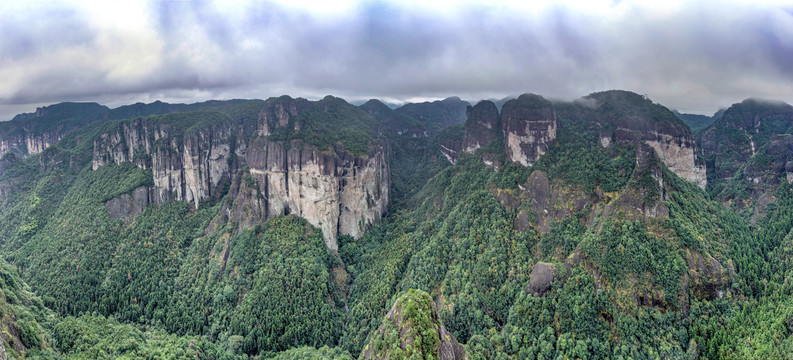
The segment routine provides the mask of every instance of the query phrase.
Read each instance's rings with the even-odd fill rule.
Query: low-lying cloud
[[[351,100],[370,98],[405,100],[456,95],[470,100],[533,92],[552,98],[573,99],[599,90],[624,89],[648,95],[654,101],[689,112],[708,113],[751,96],[793,102],[793,7],[770,3],[726,2],[673,2],[658,9],[629,1],[597,3],[594,7],[591,2],[490,5],[477,2],[439,2],[430,7],[413,2],[366,2],[330,3],[320,10],[277,2],[195,2],[155,1],[147,3],[129,2],[51,3],[0,5],[0,119],[8,119],[21,108],[60,101],[98,101],[111,106],[140,101],[196,101],[211,98],[264,98],[286,94],[311,98],[331,93]]]

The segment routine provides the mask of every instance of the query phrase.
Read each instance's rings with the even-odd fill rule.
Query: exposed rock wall
[[[655,123],[646,118],[628,117],[621,121],[613,133],[601,132],[600,139],[601,145],[608,147],[612,140],[618,142],[637,144],[644,142],[654,149],[656,155],[672,172],[704,189],[707,183],[707,177],[705,163],[698,156],[699,150],[692,134],[687,128],[675,127],[665,123]]]
[[[462,147],[463,151],[469,153],[473,153],[478,149],[485,146],[491,141],[496,139],[501,136],[501,129],[498,110],[494,103],[490,101],[481,101],[473,107],[467,107],[467,120],[465,126],[465,135]]]
[[[186,134],[166,124],[153,123],[143,118],[119,124],[113,131],[99,136],[94,143],[93,170],[110,163],[130,162],[141,168],[151,168],[153,174],[155,203],[160,203],[170,200],[182,200],[191,202],[198,208],[200,201],[214,195],[239,167],[233,160],[240,156],[244,156],[246,145],[242,128],[225,125],[217,125]]]
[[[59,128],[52,131],[37,135],[25,129],[19,131],[15,134],[8,136],[0,135],[0,155],[11,152],[20,157],[24,157],[40,153],[60,140],[62,136]]]
[[[556,114],[551,103],[540,96],[525,94],[516,99],[511,100],[504,104],[501,115],[503,132],[505,139],[505,145],[507,156],[511,161],[520,163],[526,166],[532,166],[537,159],[548,151],[548,147],[556,138],[557,123]]]
[[[267,200],[267,211],[269,215],[294,214],[308,220],[312,225],[320,228],[329,248],[337,251],[336,234],[350,235],[356,238],[362,235],[366,228],[378,220],[386,213],[389,200],[390,172],[387,160],[387,145],[378,143],[367,157],[354,157],[338,146],[332,154],[319,151],[296,140],[286,145],[279,142],[271,142],[262,136],[253,141],[246,156],[251,175],[259,184],[261,192]]]
[[[519,163],[525,166],[532,166],[538,158],[547,152],[549,145],[555,141],[557,128],[556,115],[551,103],[538,95],[525,94],[516,99],[512,99],[503,105],[500,116],[495,104],[490,101],[483,101],[467,110],[467,120],[465,126],[465,135],[461,150],[471,154],[495,140],[502,140],[505,153],[510,161]],[[441,150],[450,162],[454,163],[458,156],[457,149],[451,147],[441,143]],[[488,165],[497,167],[501,164],[490,154],[483,154],[483,159]]]
[[[147,193],[149,203],[161,203],[171,200],[190,201],[198,208],[202,200],[224,196],[224,190],[234,187],[236,198],[232,207],[222,210],[228,212],[226,219],[239,222],[240,227],[254,226],[259,220],[278,215],[293,214],[304,218],[322,231],[327,247],[334,251],[338,249],[337,234],[360,237],[366,229],[386,213],[389,201],[390,177],[388,158],[389,151],[386,143],[376,142],[367,156],[352,156],[339,145],[332,151],[323,152],[298,140],[289,142],[269,141],[265,135],[248,141],[245,135],[252,130],[241,125],[221,124],[186,133],[162,123],[155,123],[143,118],[119,124],[115,129],[98,137],[94,144],[93,169],[112,163],[130,162],[141,168],[151,168],[155,185]],[[288,105],[269,108],[267,113],[260,116],[258,129],[260,133],[272,128],[269,124],[273,120],[275,126],[288,123],[288,116],[295,116]],[[108,210],[126,219],[133,213],[139,212],[136,191],[126,197],[108,201]],[[244,165],[249,166],[249,173],[244,174],[256,182],[263,201],[252,195],[250,187],[239,185],[239,177]],[[261,208],[264,213],[243,219],[232,214],[247,212]]]
[[[154,202],[154,196],[153,189],[145,186],[141,186],[126,194],[121,195],[105,202],[105,206],[111,219],[121,219],[128,224],[132,222],[137,215],[144,211],[146,206]]]

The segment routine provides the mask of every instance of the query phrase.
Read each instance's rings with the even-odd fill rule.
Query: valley
[[[711,118],[679,113],[630,91],[608,90],[563,102],[534,94],[470,103],[456,97],[392,108],[375,99],[356,106],[334,95],[313,101],[284,95],[263,100],[210,101],[192,104],[138,103],[112,109],[95,103],[59,103],[0,122],[0,327],[0,358],[301,359],[787,359],[793,349],[793,105],[747,98]]]

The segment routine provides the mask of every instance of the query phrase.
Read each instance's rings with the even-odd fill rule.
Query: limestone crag
[[[258,119],[258,133],[262,136],[267,136],[271,134],[275,128],[282,127],[286,127],[289,122],[290,118],[296,117],[301,112],[308,108],[311,104],[306,100],[301,98],[295,99],[287,96],[283,96],[275,99],[268,100],[266,106],[260,111]],[[295,126],[300,126],[296,124]]]
[[[245,158],[252,176],[259,184],[261,192],[267,200],[267,211],[269,215],[292,214],[302,217],[321,230],[329,248],[337,251],[336,234],[350,235],[356,238],[362,235],[366,228],[378,220],[386,213],[389,200],[390,172],[387,160],[387,146],[383,143],[377,144],[367,157],[352,156],[338,145],[332,153],[322,152],[312,146],[307,146],[297,139],[289,143],[271,142],[262,136],[252,141]]]
[[[146,118],[139,118],[132,121],[120,123],[113,131],[100,135],[94,143],[93,169],[112,163],[130,162],[141,168],[152,170],[154,185],[154,203],[161,203],[171,200],[191,201],[197,209],[199,202],[214,195],[240,166],[232,160],[245,154],[244,128],[225,125],[217,125],[185,134],[181,131],[167,124],[152,121]]]
[[[51,131],[40,134],[35,134],[31,131],[23,128],[15,134],[8,136],[4,136],[0,135],[0,154],[5,154],[11,152],[20,157],[24,157],[40,153],[60,140],[62,136],[61,127],[57,127]]]
[[[191,202],[197,209],[204,200],[220,198],[228,194],[230,203],[223,206],[223,221],[234,222],[240,228],[252,227],[272,216],[292,214],[305,218],[311,224],[321,229],[328,249],[336,251],[338,234],[358,237],[386,213],[389,202],[390,174],[388,161],[389,149],[385,142],[378,140],[371,145],[367,155],[353,156],[339,143],[324,152],[300,140],[278,141],[254,134],[270,134],[273,129],[290,124],[300,127],[299,122],[289,122],[290,118],[299,115],[302,99],[279,98],[268,104],[259,114],[258,121],[242,122],[228,121],[189,131],[178,128],[159,118],[141,118],[120,123],[113,130],[98,137],[94,144],[93,169],[109,164],[127,162],[152,171],[153,185],[147,196],[150,203],[161,203],[172,200]],[[116,217],[128,219],[140,211],[135,191],[126,198],[113,199],[106,204],[109,211],[119,213]],[[210,226],[213,230],[221,227],[219,223]]]
[[[704,189],[707,184],[706,168],[704,160],[700,158],[698,146],[689,127],[668,109],[651,101],[645,97],[631,92],[614,90],[591,94],[575,102],[563,110],[560,115],[576,122],[586,122],[594,125],[599,134],[599,142],[602,147],[609,147],[615,142],[631,144],[637,146],[641,143],[645,143],[654,149],[657,156],[672,172]]]
[[[25,113],[16,115],[11,121],[0,122],[0,156],[10,152],[21,158],[40,153],[58,142],[63,136],[76,129],[99,119],[99,115],[109,109],[96,103],[60,103],[39,108],[33,113]]]
[[[453,165],[454,165],[459,158],[459,153],[460,155],[462,145],[459,141],[455,141],[447,140],[447,141],[439,143],[439,147],[441,152],[448,161]]]
[[[153,189],[145,186],[141,186],[126,194],[121,195],[105,202],[105,206],[109,216],[112,219],[122,219],[126,224],[130,224],[138,214],[144,211],[146,206],[154,202],[154,198]]]
[[[467,153],[473,153],[494,141],[501,140],[508,160],[527,166],[532,166],[538,158],[547,152],[550,145],[555,141],[557,125],[555,112],[551,103],[538,95],[524,94],[517,98],[507,101],[502,108],[500,116],[495,104],[490,101],[482,101],[473,107],[468,107],[465,128],[465,134],[461,150]],[[456,148],[441,142],[441,151],[453,164],[459,155]],[[496,154],[482,154],[484,162],[490,166],[499,167],[501,162],[497,160]]]
[[[463,151],[469,153],[473,153],[478,149],[485,146],[491,141],[496,139],[501,136],[501,129],[498,110],[494,103],[490,101],[481,101],[473,107],[467,107],[467,120],[465,126],[465,135],[462,147]]]
[[[733,176],[740,170],[741,166],[755,156],[766,143],[775,135],[789,133],[793,127],[793,106],[785,103],[747,99],[728,108],[719,119],[700,134],[698,140],[703,151],[703,155],[708,159],[708,171],[715,180],[726,180]]]
[[[659,158],[672,172],[704,189],[707,183],[706,169],[705,164],[698,156],[698,148],[695,140],[689,129],[682,126],[674,126],[661,122],[654,122],[649,119],[640,117],[626,117],[619,122],[615,130],[611,133],[607,131],[601,131],[600,141],[602,146],[608,147],[612,140],[617,142],[637,144],[645,143],[651,147]]]
[[[507,156],[511,161],[520,163],[525,166],[532,166],[538,158],[547,152],[549,146],[556,138],[557,123],[556,114],[551,103],[538,95],[525,94],[515,99],[511,100],[504,104],[501,115],[503,133],[505,138],[505,145]]]

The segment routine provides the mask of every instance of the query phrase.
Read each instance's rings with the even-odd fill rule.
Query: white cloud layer
[[[495,3],[472,1],[432,1],[378,2],[285,0],[272,2],[224,1],[207,2],[153,1],[0,2],[0,119],[7,119],[20,111],[30,111],[38,105],[63,101],[95,101],[113,106],[135,102],[156,100],[192,102],[212,98],[264,98],[285,94],[315,98],[330,93],[350,100],[372,98],[402,100],[458,95],[469,100],[532,92],[552,98],[573,99],[597,90],[624,89],[638,92],[668,106],[690,112],[709,113],[751,96],[793,102],[793,3],[776,1],[703,1],[508,1]]]

